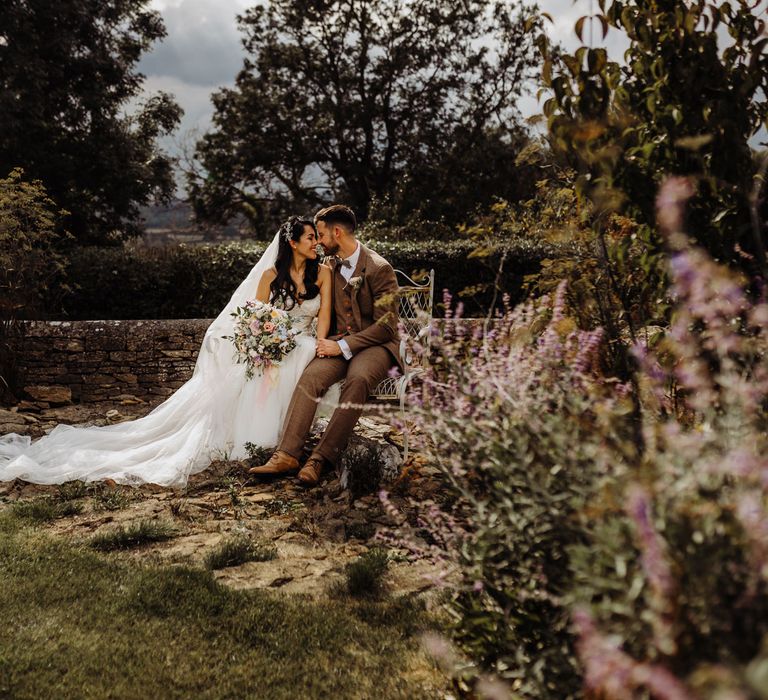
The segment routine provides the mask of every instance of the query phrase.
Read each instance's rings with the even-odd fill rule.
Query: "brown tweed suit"
[[[328,426],[313,453],[333,464],[351,435],[362,412],[362,407],[372,389],[384,378],[392,367],[400,364],[397,328],[397,283],[393,269],[382,257],[361,244],[360,255],[351,279],[360,278],[357,288],[342,277],[338,263],[333,270],[333,319],[331,339],[345,338],[353,357],[348,361],[342,356],[313,359],[306,368],[295,390],[287,412],[279,449],[299,459],[315,415],[318,401],[333,384],[344,378],[340,400],[341,406],[334,411]]]

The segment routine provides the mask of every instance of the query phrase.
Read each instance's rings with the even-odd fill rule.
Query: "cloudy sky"
[[[212,109],[209,95],[220,86],[231,85],[244,57],[235,16],[254,3],[254,0],[152,0],[150,4],[162,14],[169,35],[143,58],[139,68],[147,77],[145,88],[148,93],[164,90],[173,94],[186,112],[178,132],[164,145],[177,154],[185,144],[209,128]],[[567,45],[574,45],[578,43],[573,33],[574,19],[589,12],[591,0],[540,0],[540,6],[552,15],[554,23],[550,30],[553,36]],[[607,45],[612,55],[619,56],[622,50],[620,36],[614,32],[607,37]],[[539,112],[535,98],[531,97],[521,101],[520,107],[525,115]]]

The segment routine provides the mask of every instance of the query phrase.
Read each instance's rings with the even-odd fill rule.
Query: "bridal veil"
[[[221,338],[232,331],[231,312],[254,296],[262,273],[275,263],[279,240],[279,232],[205,333],[192,377],[170,397],[145,416],[135,420],[102,427],[89,427],[60,425],[34,443],[29,437],[13,434],[0,437],[0,482],[18,478],[41,484],[61,483],[72,480],[89,481],[111,479],[119,483],[137,484],[147,482],[169,486],[183,486],[191,474],[204,470],[214,458],[225,456],[232,448],[238,396],[245,381],[242,365],[236,364],[230,341]]]

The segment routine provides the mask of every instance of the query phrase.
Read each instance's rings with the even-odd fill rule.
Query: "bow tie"
[[[338,258],[337,266],[351,269],[352,267],[351,263],[349,259],[344,259]]]

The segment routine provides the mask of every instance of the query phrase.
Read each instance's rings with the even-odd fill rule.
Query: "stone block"
[[[52,344],[50,338],[25,338],[22,343],[22,354],[28,354],[32,352],[38,352],[49,353]]]
[[[191,355],[191,351],[187,350],[160,350],[160,352],[163,356],[171,358],[189,358]]]
[[[21,358],[21,362],[40,361],[47,361],[50,357],[50,351],[47,349],[28,349],[25,345]]]
[[[167,387],[161,387],[153,386],[148,389],[148,393],[152,395],[161,396],[165,396],[165,397],[169,396],[174,393],[174,389]]]
[[[142,374],[141,372],[138,376],[140,384],[145,385],[151,384],[162,383],[166,381],[168,377],[167,373],[151,373]]]
[[[109,353],[109,360],[113,362],[124,363],[129,364],[135,362],[136,358],[136,352],[132,351],[113,351]]]
[[[78,359],[79,364],[91,365],[103,363],[107,360],[108,356],[107,352],[95,350],[88,350]]]
[[[59,374],[54,376],[51,383],[56,384],[70,385],[75,384],[80,384],[83,380],[83,374],[75,374],[65,373],[63,374]]]
[[[80,338],[61,338],[52,340],[52,347],[56,350],[68,352],[68,353],[81,352],[85,352],[85,341]]]
[[[52,405],[63,405],[72,402],[72,393],[69,387],[58,385],[31,385],[24,387],[24,392],[30,396],[36,401],[48,402]]]
[[[57,365],[49,364],[44,367],[40,367],[38,371],[40,375],[44,374],[47,376],[54,377],[59,375],[69,373],[69,368],[65,365]],[[44,382],[37,382],[40,383],[46,383]]]
[[[106,384],[113,385],[116,381],[115,377],[112,375],[97,373],[92,375],[87,379],[91,382],[95,384],[104,385]]]
[[[121,374],[115,373],[115,379],[125,384],[138,384],[138,375],[130,373]]]
[[[86,343],[86,351],[118,351],[126,349],[126,337],[121,334],[119,335],[101,331],[101,333],[94,332],[94,334],[87,335],[85,339]]]

